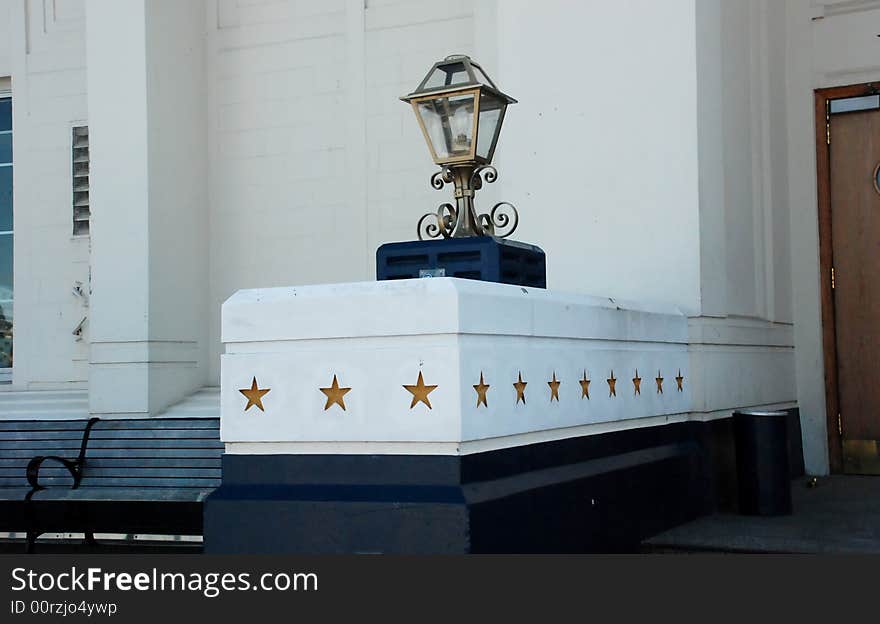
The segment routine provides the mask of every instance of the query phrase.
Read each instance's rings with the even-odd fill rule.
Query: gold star
[[[661,375],[661,371],[659,369],[657,378],[655,378],[655,381],[657,385],[657,393],[659,394],[663,394],[663,386],[662,386],[664,379]]]
[[[473,387],[477,393],[477,409],[481,405],[488,407],[487,400],[487,392],[490,387],[490,385],[484,383],[484,376],[481,370],[480,378],[480,382],[478,385],[474,385]]]
[[[589,390],[589,386],[591,382],[587,377],[585,369],[583,379],[579,382],[582,388],[582,398],[590,399]]]
[[[527,385],[527,382],[524,382],[522,378],[521,371],[518,376],[518,381],[513,384],[516,390],[517,394],[517,399],[516,404],[519,404],[520,400],[524,405],[526,402],[525,394],[525,389]]]
[[[634,387],[634,395],[640,395],[640,385],[642,380],[639,376],[638,369],[636,369],[635,376],[632,380]]]
[[[251,389],[240,389],[239,392],[243,394],[248,400],[247,404],[244,410],[246,413],[252,406],[256,406],[261,411],[265,411],[262,402],[262,397],[270,391],[270,389],[259,389],[257,381],[255,377],[253,377]]]
[[[551,395],[550,402],[552,403],[554,399],[559,403],[559,397],[558,392],[561,382],[556,379],[555,371],[554,370],[552,381],[547,382],[551,390]]]
[[[612,369],[610,378],[606,380],[609,386],[609,397],[616,396],[616,383],[617,379],[615,379],[614,374]]]
[[[413,395],[410,409],[414,408],[416,404],[420,402],[425,404],[429,409],[433,409],[427,396],[439,386],[435,385],[425,385],[422,373],[420,370],[416,385],[404,385],[403,387]]]
[[[683,386],[684,378],[681,374],[681,372],[679,368],[678,374],[679,375],[675,378],[677,383],[677,388],[679,392],[683,392]]]
[[[344,402],[344,397],[352,388],[341,388],[338,383],[337,376],[334,374],[331,386],[327,388],[318,388],[327,398],[324,408],[324,411],[329,410],[334,404],[340,406],[344,412],[346,408]]]

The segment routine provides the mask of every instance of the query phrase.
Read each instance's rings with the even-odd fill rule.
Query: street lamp
[[[518,215],[514,205],[501,201],[487,214],[477,214],[474,205],[474,195],[484,182],[491,183],[497,179],[497,171],[491,164],[507,107],[517,101],[501,92],[478,64],[465,55],[452,55],[435,64],[415,91],[400,99],[412,105],[433,159],[442,169],[431,177],[431,185],[439,191],[448,183],[454,183],[455,205],[443,203],[436,212],[423,215],[418,224],[418,238],[460,238],[474,236],[496,236],[502,238],[511,235],[518,225]]]

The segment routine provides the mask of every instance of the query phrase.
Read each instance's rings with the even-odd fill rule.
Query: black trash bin
[[[788,442],[787,414],[783,412],[750,410],[744,410],[733,413],[737,464],[739,510],[741,514],[767,516],[788,515],[792,513],[791,483]]]

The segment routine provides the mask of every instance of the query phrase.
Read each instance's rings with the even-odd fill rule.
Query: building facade
[[[509,111],[496,160],[501,179],[483,192],[485,203],[509,198],[521,209],[519,237],[547,251],[549,289],[676,309],[686,315],[693,401],[679,419],[712,420],[742,407],[799,408],[807,472],[824,475],[829,462],[819,243],[814,89],[880,80],[880,7],[874,2],[672,0],[619,3],[449,0],[197,0],[3,0],[0,4],[0,300],[2,314],[0,418],[157,416],[193,401],[206,413],[220,413],[212,388],[220,384],[221,304],[240,289],[372,280],[379,244],[414,238],[417,218],[438,203],[427,181],[434,170],[411,112],[397,97],[412,90],[433,62],[451,53],[472,54],[519,103]]]

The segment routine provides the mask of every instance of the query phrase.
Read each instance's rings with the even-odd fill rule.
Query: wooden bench
[[[77,420],[35,421],[0,421],[0,531],[15,532],[26,532],[31,523],[26,502],[34,488],[28,481],[28,466],[38,457],[53,457],[60,470],[46,476],[46,484],[66,488],[73,487],[84,456],[88,430],[95,421]]]
[[[100,420],[93,423],[84,444],[77,483],[68,465],[51,459],[32,459],[27,476],[30,489],[25,506],[29,551],[39,534],[49,532],[84,532],[88,537],[96,533],[122,533],[202,535],[202,501],[220,484],[222,445],[219,435],[219,418],[172,419],[152,418],[148,419]],[[67,429],[65,451],[72,451],[73,432]],[[3,440],[0,436],[0,461],[4,457]]]

